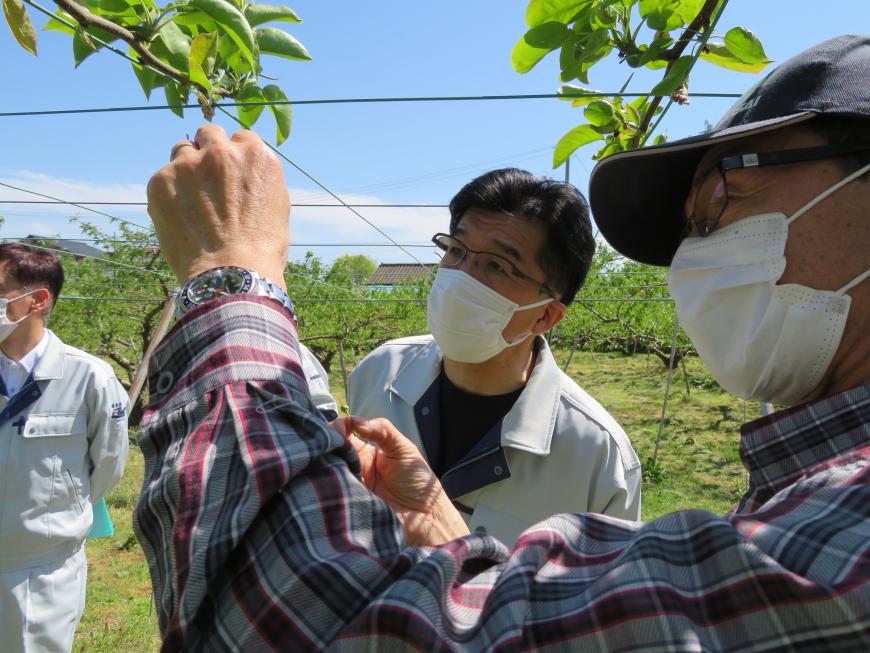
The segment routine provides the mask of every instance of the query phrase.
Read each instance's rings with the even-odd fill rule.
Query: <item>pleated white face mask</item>
[[[464,272],[456,269],[438,268],[428,299],[427,314],[428,328],[445,357],[454,361],[468,363],[481,363],[495,356],[508,347],[518,344],[526,338],[527,334],[508,342],[502,337],[502,332],[515,312],[532,309],[555,301],[551,298],[522,306],[510,300]]]
[[[16,321],[12,321],[8,318],[7,311],[7,307],[9,303],[16,300],[29,295],[37,290],[33,290],[11,299],[0,298],[0,342],[2,342],[11,335],[20,323],[29,317],[33,313],[29,313]]]
[[[788,218],[782,213],[761,214],[734,222],[704,237],[685,238],[676,252],[669,271],[669,285],[680,321],[708,368],[722,386],[740,398],[794,405],[816,388],[829,367],[840,342],[851,304],[851,297],[845,292],[870,277],[870,268],[837,291],[818,290],[797,284],[776,285],[786,266],[784,254],[789,224],[838,189],[870,170],[869,164],[829,188]]]

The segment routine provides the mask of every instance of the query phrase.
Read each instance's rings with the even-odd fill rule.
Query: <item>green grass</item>
[[[739,401],[720,389],[696,358],[686,361],[690,391],[688,393],[681,368],[675,373],[656,467],[646,466],[643,494],[643,519],[648,520],[684,507],[704,508],[721,515],[729,510],[746,488],[746,476],[738,457],[739,425],[759,415],[759,404]],[[138,447],[132,447],[124,479],[106,498],[116,531],[114,537],[88,541],[89,578],[86,610],[76,635],[74,651],[144,653],[160,649],[155,615],[150,604],[150,579],[142,552],[132,535],[131,514],[142,484],[143,460]],[[642,462],[646,462],[654,451],[668,371],[657,358],[638,355],[576,353],[573,357],[568,374],[608,409],[628,433]],[[344,401],[341,375],[336,367],[331,373],[332,388],[340,406]],[[557,362],[564,363],[568,352],[556,352]]]

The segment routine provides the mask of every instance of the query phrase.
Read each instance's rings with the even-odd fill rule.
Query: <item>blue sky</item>
[[[510,66],[510,49],[524,31],[525,2],[510,0],[445,0],[435,3],[392,0],[370,2],[299,0],[289,3],[305,20],[301,25],[284,24],[311,52],[315,60],[305,63],[266,58],[266,73],[276,76],[290,99],[551,93],[558,87],[558,62],[552,54],[527,75],[517,75]],[[562,134],[582,120],[580,111],[554,99],[491,102],[311,105],[295,107],[293,132],[280,150],[348,201],[367,203],[446,203],[464,182],[485,170],[514,164],[539,174],[564,178],[564,170],[551,170],[552,148]],[[166,162],[171,145],[204,122],[199,111],[190,109],[182,120],[167,111],[28,117],[1,117],[0,181],[74,201],[142,201],[148,177]],[[39,57],[22,51],[5,27],[0,28],[0,55],[5,73],[0,112],[74,108],[112,107],[148,104],[126,61],[106,51],[73,68],[70,38],[54,32],[39,32]],[[823,5],[816,0],[731,0],[720,23],[719,33],[738,25],[751,28],[761,38],[769,57],[778,62],[823,39],[870,25],[870,4],[864,0],[839,0]],[[294,260],[310,249],[328,261],[343,253],[365,253],[384,263],[410,260],[394,247],[350,247],[349,243],[388,243],[383,237],[344,208],[321,209],[298,207],[293,210]],[[67,220],[74,212],[101,225],[105,221],[74,208],[5,204],[0,209],[7,220],[0,237],[21,236],[31,233],[77,236],[79,230]],[[445,209],[366,208],[359,211],[401,243],[422,243],[448,223]],[[696,98],[686,107],[673,107],[662,126],[671,139],[696,133],[723,114],[732,101]],[[743,92],[757,77],[721,70],[701,62],[692,77],[690,92]],[[604,91],[619,90],[630,71],[612,58],[593,70],[590,86]],[[319,203],[331,200],[290,166],[285,166],[287,182],[296,203]],[[572,159],[571,180],[585,193],[594,145],[578,152]],[[148,219],[143,209],[97,207],[144,224]],[[274,142],[274,122],[265,113],[255,129]],[[654,81],[651,75],[636,75],[628,91],[645,91]],[[34,199],[20,193],[0,188],[0,199]],[[430,248],[411,249],[422,260],[435,260]],[[224,117],[215,119],[231,132],[235,126]],[[152,98],[152,105],[166,103],[159,90]],[[40,28],[46,20],[31,10],[34,23]]]

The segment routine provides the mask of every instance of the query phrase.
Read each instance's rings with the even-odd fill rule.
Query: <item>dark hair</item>
[[[64,274],[62,266],[57,258],[53,253],[41,250],[18,243],[2,243],[0,247],[0,262],[8,262],[6,270],[8,274],[26,288],[47,287],[52,297],[52,306],[56,303],[61,291],[64,281]]]
[[[830,145],[847,145],[866,144],[869,150],[843,155],[838,158],[846,174],[854,172],[866,165],[870,164],[870,119],[862,117],[822,115],[809,120],[805,124],[806,129],[822,138]],[[862,176],[862,179],[870,179],[870,174]]]
[[[561,296],[561,301],[567,305],[572,302],[587,276],[595,250],[588,205],[582,194],[571,184],[550,179],[537,177],[526,171],[514,168],[505,168],[483,174],[467,184],[454,196],[449,205],[451,215],[450,232],[454,233],[463,215],[470,209],[474,209],[507,214],[543,225],[546,229],[545,243],[537,255],[537,260],[549,283]]]

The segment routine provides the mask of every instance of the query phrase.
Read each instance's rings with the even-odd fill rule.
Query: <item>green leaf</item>
[[[68,22],[74,23],[75,21],[67,14],[61,10],[58,10],[54,13],[57,17],[49,19],[42,29],[46,31],[55,31],[67,34],[71,36],[75,34],[76,30],[63,22],[58,17],[62,18]]]
[[[742,61],[735,56],[724,44],[720,43],[708,42],[705,48],[701,51],[700,58],[715,65],[731,70],[739,72],[756,73],[760,72],[766,67],[767,63],[755,64],[749,64]]]
[[[132,66],[135,74],[145,94],[146,98],[150,99],[151,91],[156,87],[165,85],[165,79],[154,71],[139,64],[133,62]],[[136,56],[137,54],[131,46],[129,49],[131,56]]]
[[[110,43],[118,39],[117,37],[102,29],[94,27],[89,27],[85,29],[78,29],[73,37],[73,43],[74,65],[77,67],[89,56],[93,54],[103,47],[104,43]],[[101,41],[98,41],[89,37],[95,37]]]
[[[282,30],[271,27],[263,27],[256,31],[257,42],[261,53],[269,54],[295,60],[311,60],[312,58],[307,49],[292,36]]]
[[[187,103],[188,95],[188,90],[174,83],[167,83],[164,88],[167,101],[172,111],[180,117],[183,117],[183,105]]]
[[[693,64],[693,57],[689,55],[684,55],[679,58],[670,68],[663,79],[654,87],[650,93],[653,96],[667,96],[674,92],[684,83]]]
[[[586,105],[601,97],[602,96],[569,97],[587,93],[598,93],[598,91],[586,88],[568,84],[560,87],[556,93],[561,97],[558,99],[571,100],[572,102],[572,107],[577,107]]]
[[[619,6],[610,4],[602,4],[597,7],[590,13],[589,24],[593,29],[609,29],[615,26],[622,17],[622,13]]]
[[[591,125],[580,125],[567,132],[558,142],[554,151],[553,168],[557,168],[563,164],[573,152],[584,145],[602,139],[602,135],[593,129]]]
[[[192,81],[207,89],[210,94],[213,87],[210,78],[214,68],[218,47],[218,33],[212,33],[200,34],[191,40],[189,55],[189,74]]]
[[[274,21],[281,21],[298,23],[302,22],[298,15],[289,7],[285,6],[262,5],[250,4],[246,8],[244,13],[250,25],[254,27],[263,23]]]
[[[237,114],[244,127],[250,129],[256,122],[260,116],[266,105],[264,104],[257,104],[250,106],[236,106]],[[239,102],[265,102],[266,98],[262,90],[256,83],[250,82],[244,86],[240,92],[234,98]]]
[[[37,43],[36,32],[32,23],[24,7],[22,0],[3,0],[3,7],[6,20],[14,37],[21,46],[33,55],[37,55]]]
[[[224,0],[190,0],[190,5],[207,14],[216,21],[221,31],[231,38],[239,48],[253,70],[257,71],[259,67],[259,52],[253,30],[245,17],[235,6]]]
[[[678,11],[680,4],[680,0],[640,0],[639,13],[646,21],[649,28],[658,31],[669,31],[685,24],[682,16]]]
[[[160,29],[156,38],[151,44],[150,48],[153,54],[184,73],[188,71],[190,52],[190,39],[174,22],[166,22]]]
[[[523,35],[514,46],[511,56],[511,63],[516,72],[523,74],[528,72],[545,56],[555,48],[537,48],[530,45],[526,40],[525,35]]]
[[[638,66],[645,66],[651,62],[657,60],[658,57],[674,43],[673,39],[669,37],[661,37],[656,39],[647,46],[641,45],[642,52],[638,62]],[[662,67],[666,66],[667,62],[661,62],[664,64]]]
[[[287,138],[290,134],[292,122],[292,110],[290,104],[282,104],[280,105],[270,104],[269,107],[275,118],[277,126],[277,134],[276,141],[277,145],[281,145]],[[263,93],[267,100],[271,102],[281,101],[286,102],[287,98],[283,91],[278,87],[274,85],[268,85],[263,88]]]
[[[530,0],[525,16],[528,27],[533,27],[551,21],[567,23],[581,10],[593,4],[595,0]]]
[[[760,41],[754,33],[745,28],[740,27],[736,27],[731,29],[726,33],[724,41],[725,45],[731,53],[742,62],[749,64],[768,64],[772,61],[767,56]]]
[[[561,81],[566,82],[579,77],[583,83],[588,83],[588,80],[583,73],[581,62],[578,56],[578,52],[581,52],[579,45],[584,38],[578,34],[572,34],[563,44],[559,55],[560,59]]]
[[[551,21],[534,27],[527,31],[523,37],[528,45],[534,48],[541,48],[551,50],[560,46],[570,33],[570,31],[565,24],[558,22]]]
[[[172,19],[172,22],[181,27],[184,27],[194,34],[215,32],[217,29],[217,23],[208,15],[203,12],[194,10],[177,13]]]
[[[687,24],[691,23],[697,16],[700,12],[704,4],[705,0],[680,0],[675,10],[682,18],[684,23]]]
[[[584,115],[591,125],[598,127],[602,127],[612,124],[615,118],[615,113],[614,108],[608,100],[604,99],[597,99],[589,104],[584,111]]]
[[[88,0],[82,3],[95,14],[100,16],[109,17],[115,22],[121,24],[120,17],[134,17],[138,19],[138,14],[135,7],[130,4],[125,0]]]

